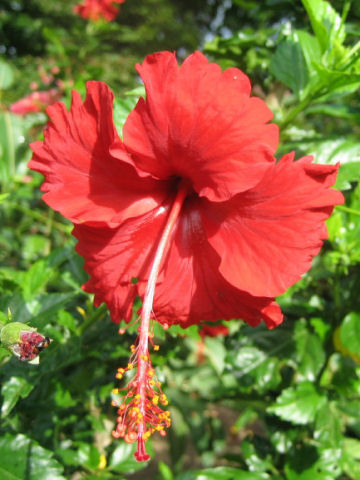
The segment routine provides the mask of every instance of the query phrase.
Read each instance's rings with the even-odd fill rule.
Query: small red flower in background
[[[226,326],[222,324],[214,325],[208,325],[204,324],[199,331],[200,336],[204,339],[207,335],[209,337],[226,336],[229,334],[229,330]]]
[[[47,91],[36,91],[28,95],[14,103],[10,107],[10,111],[15,114],[22,115],[44,111],[48,106],[58,102],[63,93],[57,89],[51,89]]]
[[[131,367],[120,372],[118,379],[134,368],[137,372],[119,409],[119,422],[115,434],[131,441],[138,439],[137,460],[148,460],[143,442],[155,431],[164,429],[169,423],[162,413],[158,423],[152,418],[153,407],[161,396],[160,386],[154,378],[148,351],[150,316],[165,326],[179,323],[183,328],[193,324],[240,318],[255,327],[263,320],[270,329],[282,322],[282,314],[274,299],[299,279],[310,267],[312,257],[318,253],[327,234],[324,221],[331,213],[335,205],[344,202],[341,193],[328,187],[334,185],[338,166],[313,164],[310,156],[294,162],[294,154],[286,155],[277,163],[273,155],[278,145],[278,127],[270,122],[272,113],[263,101],[250,95],[249,77],[234,67],[224,72],[198,52],[188,57],[180,68],[173,53],[161,52],[147,57],[137,69],[146,86],[146,100],[141,99],[125,121],[122,140],[114,128],[112,117],[113,95],[103,82],[88,82],[85,102],[75,91],[70,112],[60,103],[47,109],[52,121],[45,132],[45,141],[32,144],[34,155],[29,167],[44,174],[43,199],[75,224],[74,234],[78,240],[77,250],[85,259],[84,269],[91,275],[84,289],[95,294],[95,306],[106,301],[114,322],[131,321],[133,300],[139,295],[143,300],[139,338],[133,348]]]
[[[210,325],[204,324],[199,331],[199,336],[200,334],[201,339],[198,343],[197,352],[197,363],[199,364],[203,363],[204,359],[205,339],[207,337],[211,337],[226,336],[229,334],[229,330],[224,324]]]
[[[96,21],[102,18],[108,21],[112,21],[117,15],[120,9],[113,4],[119,4],[124,3],[125,0],[83,0],[83,3],[77,4],[74,8],[74,12],[83,18],[91,20]]]

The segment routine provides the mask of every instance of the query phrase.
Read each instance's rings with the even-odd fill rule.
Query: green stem
[[[105,313],[106,313],[107,308],[105,304],[103,304],[95,310],[94,313],[87,318],[78,329],[78,333],[80,337],[93,323],[94,323]]]
[[[341,205],[337,205],[335,208],[338,210],[344,211],[344,212],[352,214],[358,216],[360,216],[360,211]]]
[[[309,96],[300,102],[297,106],[290,110],[283,120],[283,121],[279,123],[280,130],[284,130],[297,116],[297,115],[305,109],[311,102],[313,98],[313,96]]]
[[[8,202],[9,206],[20,211],[26,215],[45,224],[48,228],[49,223],[49,219],[47,215],[44,215],[36,211],[29,208],[23,206],[14,202]],[[72,227],[70,225],[66,225],[56,221],[52,220],[52,225],[58,229],[59,230],[67,234],[69,234],[71,230]]]

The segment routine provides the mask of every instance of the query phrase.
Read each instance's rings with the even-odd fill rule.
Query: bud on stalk
[[[45,337],[36,331],[36,329],[20,322],[10,322],[5,324],[0,322],[0,344],[7,349],[22,361],[34,363],[39,363],[39,359],[38,357],[41,352],[50,345],[51,340],[49,337]]]

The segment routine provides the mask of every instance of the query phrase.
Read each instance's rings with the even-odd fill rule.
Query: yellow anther
[[[133,407],[132,411],[136,413],[139,413],[140,411],[139,407]]]
[[[119,389],[118,388],[114,388],[112,391],[112,392],[114,395],[118,395],[119,393]]]
[[[118,406],[118,403],[114,400],[111,401],[111,406],[115,407]]]
[[[132,363],[128,363],[127,368],[128,369],[130,370],[134,368],[134,365]]]
[[[115,376],[116,379],[122,379],[123,377],[124,376],[120,373],[117,373]]]
[[[118,367],[117,372],[123,374],[125,371],[125,369],[123,368],[119,368]]]
[[[150,380],[149,383],[152,387],[153,386],[157,383],[153,380]]]
[[[153,347],[155,351],[158,351],[160,347],[158,346],[160,345],[154,345],[154,347]]]
[[[130,351],[133,353],[134,353],[136,349],[135,345],[131,345],[130,347]]]
[[[151,434],[151,433],[152,432],[149,431],[145,432],[142,436],[143,440],[146,441],[150,438]]]
[[[149,369],[147,373],[149,377],[153,377],[155,374],[155,373],[154,369],[150,368],[152,369]]]
[[[159,400],[159,396],[157,395],[155,395],[152,400],[152,401],[154,405],[158,405]]]
[[[156,428],[157,431],[159,431],[163,430],[163,427],[160,425],[159,424]]]
[[[136,394],[134,398],[136,399],[140,399],[140,394]]]

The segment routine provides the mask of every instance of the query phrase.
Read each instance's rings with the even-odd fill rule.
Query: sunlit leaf
[[[62,474],[63,470],[62,466],[54,459],[51,452],[45,449],[32,439],[20,434],[15,436],[7,434],[0,438],[0,455],[1,459],[0,470],[1,480],[50,480],[66,480]]]
[[[344,347],[352,354],[360,354],[360,313],[351,312],[345,317],[341,325],[340,334],[341,342]]]
[[[29,382],[26,378],[18,376],[13,376],[8,379],[2,383],[1,388],[2,403],[1,408],[1,413],[3,416],[7,416],[21,398],[26,398],[31,392],[35,386],[35,385]]]
[[[308,74],[303,53],[296,34],[294,36],[290,37],[284,42],[279,45],[271,61],[270,68],[271,71],[275,77],[286,85],[295,93],[300,97],[308,81]]]
[[[10,64],[9,63],[2,60],[0,60],[0,90],[5,90],[11,87],[14,81],[14,75],[13,70]]]
[[[282,391],[281,395],[277,399],[275,403],[267,409],[269,413],[273,413],[282,419],[295,424],[306,424],[312,422],[315,418],[316,412],[322,407],[325,402],[325,397],[318,393],[312,382],[304,382],[295,387],[291,387]]]
[[[301,0],[308,13],[313,30],[321,46],[323,52],[332,46],[335,41],[342,43],[346,37],[345,27],[340,16],[331,5],[330,3],[324,0]]]

